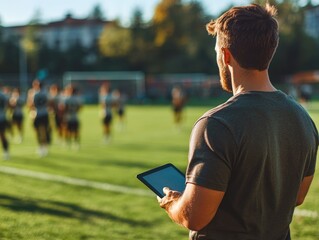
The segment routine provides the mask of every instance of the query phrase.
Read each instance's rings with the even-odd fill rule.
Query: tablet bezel
[[[167,163],[167,164],[157,167],[141,173],[137,175],[137,178],[143,183],[150,189],[158,196],[162,198],[163,197],[166,195],[162,192],[157,191],[148,181],[146,181],[144,177],[149,175],[167,168],[172,168],[178,173],[185,179],[185,175],[175,166],[171,163]]]

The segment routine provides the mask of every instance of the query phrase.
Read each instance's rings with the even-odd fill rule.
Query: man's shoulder
[[[48,98],[48,96],[47,92],[43,91],[39,91],[34,93],[34,97],[44,97]]]
[[[233,114],[232,113],[238,112],[236,111],[240,109],[240,104],[237,103],[239,102],[234,101],[233,98],[230,98],[229,100],[205,112],[199,119],[200,121],[200,119],[223,118],[231,118]]]
[[[296,102],[284,93],[280,91],[274,92],[250,92],[236,95],[232,97],[225,102],[209,110],[202,115],[197,121],[206,120],[207,122],[214,121],[218,121],[227,125],[230,124],[243,124],[248,122],[246,121],[252,118],[256,120],[261,119],[265,116],[275,111],[279,111],[283,113],[290,109],[296,109],[292,111],[302,111]]]

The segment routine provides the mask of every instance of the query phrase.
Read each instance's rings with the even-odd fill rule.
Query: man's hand
[[[162,197],[164,198],[157,197],[157,199],[159,203],[161,208],[166,209],[164,210],[168,211],[171,205],[175,202],[181,197],[182,193],[181,193],[177,191],[170,190],[168,187],[164,187],[163,190],[163,191],[166,196]]]
[[[191,230],[198,231],[204,227],[212,220],[216,213],[220,203],[223,200],[224,192],[214,190],[199,186],[194,184],[188,183],[183,193],[176,191],[171,190],[167,187],[163,188],[165,196],[162,198],[157,197],[160,207],[165,209],[170,218],[175,222]]]

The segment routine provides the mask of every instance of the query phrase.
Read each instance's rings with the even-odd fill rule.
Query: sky
[[[95,5],[99,4],[103,12],[106,19],[109,20],[119,18],[123,24],[129,23],[133,12],[137,7],[142,10],[144,19],[147,21],[152,17],[155,7],[161,0],[0,0],[0,24],[3,26],[23,25],[29,22],[33,17],[37,11],[40,13],[40,19],[45,22],[60,20],[65,16],[67,12],[72,13],[72,17],[81,18],[87,17]],[[245,5],[251,1],[247,0],[199,0],[201,3],[206,13],[213,15],[217,15],[231,4],[240,5]],[[185,3],[188,0],[184,0]]]

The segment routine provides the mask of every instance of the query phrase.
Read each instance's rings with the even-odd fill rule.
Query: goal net
[[[99,96],[98,97],[99,89],[102,84],[106,83],[110,86],[111,90],[117,89],[128,97],[128,99],[136,99],[145,95],[145,78],[144,73],[135,71],[108,72],[93,71],[91,72],[66,72],[63,76],[63,86],[70,84],[76,85],[79,89],[83,98],[86,103],[97,103]]]

